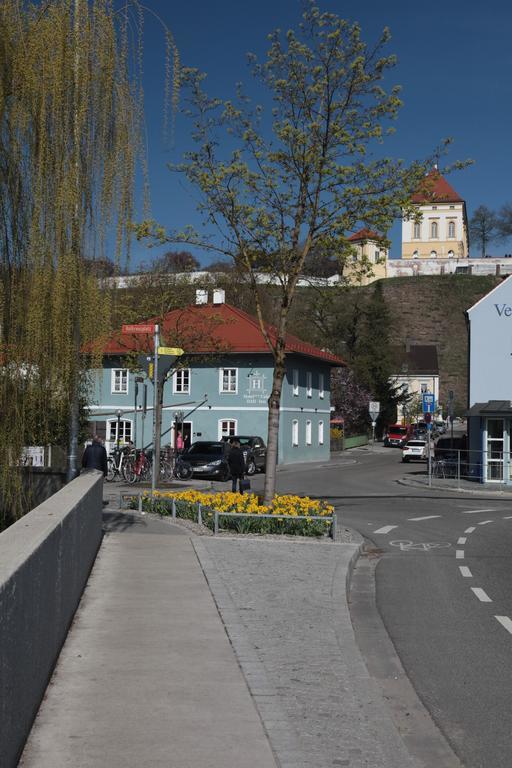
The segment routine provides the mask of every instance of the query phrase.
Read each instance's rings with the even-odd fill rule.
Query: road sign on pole
[[[423,393],[422,397],[423,413],[434,413],[435,409],[435,397],[433,393]]]
[[[370,401],[369,404],[369,413],[372,420],[373,421],[375,421],[378,416],[380,412],[380,402],[376,401]]]
[[[180,348],[168,347],[158,346],[158,354],[160,355],[176,357],[182,356],[184,354],[184,350]]]

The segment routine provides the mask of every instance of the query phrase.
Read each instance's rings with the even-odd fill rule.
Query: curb
[[[418,488],[428,491],[435,490],[454,493],[461,493],[473,495],[492,496],[497,496],[504,499],[508,497],[512,498],[512,487],[510,491],[501,490],[483,489],[483,490],[468,488],[455,488],[439,485],[433,483],[431,486],[411,480],[407,478],[396,479],[397,483],[404,486]]]

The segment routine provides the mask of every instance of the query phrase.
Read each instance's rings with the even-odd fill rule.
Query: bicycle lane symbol
[[[389,542],[390,546],[398,547],[404,552],[413,550],[418,551],[430,551],[434,549],[448,548],[452,545],[447,542],[414,543],[408,540],[397,540]]]

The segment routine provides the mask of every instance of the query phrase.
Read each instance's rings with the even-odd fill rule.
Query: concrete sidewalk
[[[104,515],[106,534],[87,587],[20,762],[23,768],[302,768],[345,766],[352,768],[440,768],[409,755],[377,683],[370,677],[355,641],[348,605],[347,584],[360,542],[334,543],[325,541],[193,536],[170,521],[108,507]]]
[[[106,514],[110,530],[106,534],[87,587],[25,749],[20,765],[26,768],[239,768],[275,768],[276,763],[255,705],[226,634],[189,537],[177,526],[114,510]]]

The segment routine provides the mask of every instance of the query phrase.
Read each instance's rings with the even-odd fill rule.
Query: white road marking
[[[485,602],[492,602],[492,600],[486,593],[483,589],[479,588],[471,587],[471,589],[480,601]]]
[[[373,532],[376,534],[386,534],[397,527],[399,526],[395,525],[389,525],[378,529]]]
[[[479,525],[483,525],[488,524],[494,522],[491,520],[485,520],[487,521],[482,521],[477,524]]]
[[[512,519],[512,516],[506,516],[504,517],[503,518],[503,519],[508,520],[508,519]]]
[[[469,527],[463,532],[466,533],[471,533],[475,531],[477,529],[474,527]]]
[[[456,550],[456,559],[463,559],[464,557],[464,551],[462,550]]]
[[[466,537],[460,537],[457,542],[457,544],[462,545],[464,545],[466,543],[467,539]]]
[[[470,514],[483,513],[497,511],[494,509],[479,509],[475,510],[471,510],[463,511],[462,514]]]
[[[512,621],[509,617],[505,616],[500,616],[496,615],[495,617],[502,625],[508,632],[512,634]]]
[[[462,576],[468,578],[472,578],[472,574],[469,567],[465,566],[459,566],[459,570],[460,570]]]
[[[426,516],[418,517],[408,518],[408,521],[421,521],[425,520],[438,518],[443,517],[440,515],[428,515],[430,516]]]

